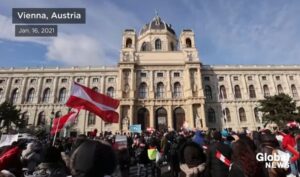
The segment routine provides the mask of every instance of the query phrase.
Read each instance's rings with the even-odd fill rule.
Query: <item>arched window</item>
[[[259,111],[257,107],[255,108],[254,109],[254,113],[256,122],[260,122],[259,113]]]
[[[58,118],[62,116],[62,115],[61,111],[57,111],[55,114],[55,118]]]
[[[88,117],[88,126],[93,125],[95,125],[96,122],[95,115],[94,113],[89,112]]]
[[[36,89],[33,88],[29,89],[29,90],[27,94],[26,102],[28,103],[32,103],[35,95],[35,90]]]
[[[42,102],[47,103],[49,102],[50,96],[50,88],[46,88],[43,93]]]
[[[293,84],[292,83],[291,88],[293,97],[298,97],[298,93],[295,85]]]
[[[96,92],[98,92],[98,90],[99,92],[98,87],[93,87],[92,90]]]
[[[58,98],[59,103],[64,103],[66,99],[66,88],[61,88],[59,92],[59,100]]]
[[[235,98],[239,99],[242,98],[240,89],[239,85],[235,85],[234,89],[235,93]]]
[[[161,40],[160,39],[156,39],[155,42],[155,49],[157,50],[161,50]]]
[[[147,46],[146,42],[143,42],[143,43],[141,47],[141,51],[147,51]]]
[[[224,120],[227,122],[231,122],[231,117],[230,112],[228,108],[226,108],[223,110]]]
[[[23,113],[22,116],[23,121],[24,119],[25,125],[28,125],[29,119],[29,113],[27,111]]]
[[[170,42],[170,49],[171,51],[175,51],[175,47],[173,42]]]
[[[131,48],[132,46],[132,39],[131,38],[127,38],[126,41],[126,48]]]
[[[190,38],[186,38],[186,46],[187,48],[191,48],[192,47],[192,43]]]
[[[263,88],[265,98],[266,97],[270,96],[270,94],[269,90],[268,85],[264,85]]]
[[[224,85],[221,85],[220,88],[219,98],[222,99],[227,99],[227,97],[226,90]]]
[[[281,85],[279,85],[281,84],[277,85],[277,88],[278,94],[283,93],[283,89]]]
[[[115,92],[113,87],[109,87],[107,90],[107,95],[113,98],[115,97]]]
[[[249,88],[249,94],[250,98],[256,98],[256,96],[255,89],[253,85],[250,85]]]
[[[239,111],[239,117],[241,122],[243,122],[247,121],[246,116],[246,114],[244,108],[240,108]]]
[[[144,99],[147,97],[147,84],[145,83],[141,83],[139,87],[139,98]]]
[[[205,93],[206,99],[211,100],[212,98],[212,91],[210,86],[206,85],[205,88]]]
[[[174,94],[173,94],[175,99],[176,98],[182,97],[181,96],[181,91],[182,93],[181,88],[181,84],[179,82],[175,82],[177,83],[174,83]]]
[[[0,90],[0,103],[2,99],[4,94],[4,91],[1,87]]]
[[[216,121],[215,112],[213,108],[209,108],[208,111],[208,122],[213,123],[217,122]]]
[[[13,91],[11,96],[11,100],[10,100],[12,104],[16,104],[18,99],[19,93],[18,87],[17,89],[16,87]]]
[[[161,82],[160,81],[157,85],[156,96],[156,98],[163,98],[164,96],[164,84]]]
[[[43,111],[39,113],[38,116],[38,120],[37,125],[39,126],[43,126],[47,123],[46,122],[45,112]]]

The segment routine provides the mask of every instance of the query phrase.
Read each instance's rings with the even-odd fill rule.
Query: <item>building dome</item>
[[[172,29],[170,24],[168,24],[161,20],[161,19],[157,14],[152,20],[151,22],[144,25],[140,32],[140,36],[141,35],[148,31],[149,30],[166,30],[175,35],[175,31]]]

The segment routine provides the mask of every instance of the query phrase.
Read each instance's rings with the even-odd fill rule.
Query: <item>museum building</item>
[[[120,105],[118,109],[120,120],[117,124],[106,123],[93,114],[87,111],[81,111],[75,124],[67,128],[67,133],[82,133],[90,132],[96,129],[100,132],[105,131],[128,131],[129,125],[140,124],[143,130],[148,128],[177,130],[184,126],[190,129],[207,129],[211,128],[216,129],[227,128],[235,130],[248,129],[253,130],[262,126],[261,114],[258,110],[258,101],[265,97],[281,93],[288,93],[299,104],[300,66],[248,65],[235,65],[213,66],[203,64],[196,48],[195,35],[191,29],[183,29],[178,37],[172,26],[163,21],[157,14],[149,23],[145,24],[138,33],[133,29],[124,29],[119,62],[116,67],[61,67],[51,68],[47,67],[35,68],[10,68],[0,69],[0,102],[10,101],[22,110],[22,115],[31,127],[44,127],[49,128],[53,118],[66,114],[69,110],[64,104],[68,98],[73,81],[87,86],[96,91],[120,100]]]

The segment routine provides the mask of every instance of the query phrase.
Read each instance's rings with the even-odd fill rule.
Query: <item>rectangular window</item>
[[[114,82],[115,81],[114,78],[108,78],[108,82]]]
[[[267,80],[266,76],[262,76],[262,80]]]
[[[61,83],[67,83],[68,80],[67,79],[63,79],[62,78]]]
[[[238,81],[238,76],[235,76],[233,77],[234,81]]]
[[[289,80],[294,80],[294,77],[293,76],[289,76]]]
[[[253,80],[252,76],[248,76],[248,80],[251,81]]]
[[[157,77],[163,77],[163,73],[162,72],[158,72],[160,73],[157,73]]]
[[[93,83],[95,83],[99,82],[99,79],[97,78],[93,78]]]
[[[146,77],[148,75],[144,72],[143,72],[141,73],[140,74],[141,77]]]
[[[46,79],[46,83],[48,84],[52,82],[52,79]]]
[[[210,77],[204,77],[205,82],[206,81],[210,81]]]
[[[280,76],[276,76],[276,78],[275,76],[276,80],[280,80]]]
[[[174,77],[180,77],[180,73],[178,72],[174,72]]]
[[[219,79],[219,81],[224,81],[224,77],[222,76],[220,76]]]

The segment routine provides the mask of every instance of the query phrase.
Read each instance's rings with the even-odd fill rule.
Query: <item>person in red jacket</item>
[[[3,170],[7,170],[11,172],[16,176],[21,176],[22,172],[22,164],[20,160],[21,155],[22,151],[26,148],[26,144],[22,142],[20,142],[15,146],[13,146],[2,155],[1,154],[0,161],[0,171]]]
[[[285,134],[283,138],[282,144],[282,148],[285,150],[287,150],[288,145],[292,146],[290,147],[295,147],[296,143],[294,136],[292,135],[288,129],[283,130],[283,134],[284,132]]]
[[[282,148],[287,152],[291,154],[291,156],[293,156],[292,152],[291,152],[287,149],[289,145],[290,146],[294,148],[295,148],[296,144],[296,142],[295,138],[288,129],[284,129],[286,130],[283,130],[284,135],[283,137],[282,144]],[[292,174],[296,176],[298,175],[298,172],[296,164],[292,162],[290,162],[291,170]]]

